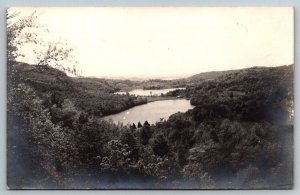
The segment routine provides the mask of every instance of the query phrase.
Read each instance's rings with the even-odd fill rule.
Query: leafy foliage
[[[54,67],[60,70],[65,71],[74,75],[79,75],[79,70],[77,70],[76,65],[78,62],[74,60],[75,56],[72,55],[73,49],[67,46],[67,42],[59,40],[54,42],[50,41],[50,42],[43,39],[48,32],[49,35],[49,31],[46,26],[39,23],[37,14],[38,13],[34,12],[28,16],[23,17],[19,18],[19,13],[12,13],[10,9],[8,9],[6,14],[7,24],[7,60],[9,65],[10,65],[25,58],[24,50],[26,50],[27,57],[31,51],[33,58],[32,60],[36,65],[50,66]]]
[[[62,186],[76,178],[88,178],[87,181],[98,180],[102,183],[108,174],[111,179],[109,187],[118,186],[119,179],[128,180],[133,178],[149,182],[147,186],[153,188],[165,188],[175,182],[188,183],[189,188],[211,189],[224,187],[233,188],[262,188],[273,187],[278,188],[289,187],[292,182],[292,142],[293,126],[289,117],[291,102],[293,98],[292,81],[291,76],[293,66],[286,66],[275,68],[257,68],[244,70],[207,82],[199,83],[192,85],[184,92],[192,97],[191,101],[196,107],[192,110],[185,113],[175,113],[167,120],[151,125],[147,122],[125,126],[102,120],[99,116],[120,111],[139,104],[138,98],[127,95],[116,95],[112,93],[118,88],[114,84],[120,81],[98,80],[94,83],[90,80],[81,81],[69,78],[65,73],[49,67],[39,66],[31,66],[21,63],[16,63],[8,67],[8,119],[14,119],[18,118],[23,121],[32,149],[37,155],[36,160],[42,170],[46,170],[48,176]],[[95,90],[95,86],[99,86],[99,91]]]

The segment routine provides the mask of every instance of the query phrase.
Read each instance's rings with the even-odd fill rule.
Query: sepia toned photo
[[[6,21],[7,41],[7,189],[181,189],[293,189],[294,131],[294,13],[293,7],[12,7],[7,9]]]

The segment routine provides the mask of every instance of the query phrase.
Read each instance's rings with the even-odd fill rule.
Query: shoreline
[[[147,100],[147,103],[155,102],[156,101],[171,100],[185,99],[186,98],[181,98],[170,96],[146,96]]]

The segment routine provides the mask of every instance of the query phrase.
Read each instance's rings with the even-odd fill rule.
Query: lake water
[[[179,89],[183,90],[186,88],[168,88],[170,89],[165,89],[153,90],[149,90],[137,89],[130,91],[129,92],[130,95],[143,96],[160,96],[161,94],[165,94],[171,91],[173,91]],[[117,92],[114,94],[120,94],[122,95],[127,93],[125,92]]]
[[[180,112],[185,112],[188,110],[193,108],[194,106],[191,105],[189,100],[183,99],[179,99],[175,100],[169,100],[157,101],[138,106],[132,108],[119,113],[103,117],[103,119],[107,120],[111,119],[116,123],[121,122],[126,125],[126,124],[130,123],[130,124],[134,123],[137,125],[138,122],[141,122],[143,124],[146,120],[151,124],[155,124],[155,123],[160,121],[161,118],[167,120],[169,116],[175,113]]]

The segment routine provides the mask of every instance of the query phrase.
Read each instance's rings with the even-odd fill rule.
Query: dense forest
[[[117,188],[152,189],[217,189],[290,188],[293,184],[293,65],[270,68],[256,67],[221,74],[212,79],[185,80],[181,82],[153,80],[149,82],[75,77],[69,77],[62,71],[46,65],[30,65],[18,62],[8,62],[8,69],[7,137],[8,157],[8,187],[13,188],[73,188],[86,189],[90,188],[103,189]],[[185,86],[187,90],[178,90],[167,95],[190,98],[191,103],[195,108],[184,113],[175,113],[167,120],[151,125],[146,122],[140,125],[124,125],[102,120],[101,117],[141,104],[147,103],[147,99],[128,95],[116,95],[114,92],[139,86],[143,88],[159,88],[167,83],[171,87]]]

